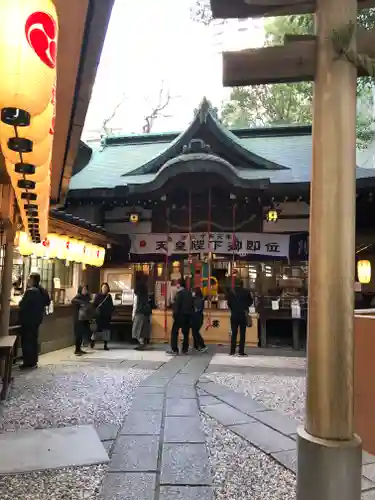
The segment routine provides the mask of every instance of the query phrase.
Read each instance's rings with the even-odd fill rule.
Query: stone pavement
[[[102,485],[101,495],[104,500],[126,499],[161,500],[209,500],[213,498],[212,482],[205,439],[202,431],[195,384],[210,362],[210,356],[181,356],[174,358],[141,383],[135,392],[132,405],[123,425],[120,429],[109,429],[104,427],[98,430],[101,437],[113,438],[102,440],[112,452],[109,470]]]
[[[274,458],[274,459],[295,474],[297,470],[297,458],[296,437],[297,429],[300,423],[296,420],[277,411],[270,410],[264,405],[249,397],[231,390],[224,386],[215,383],[202,377],[198,385],[198,393],[199,403],[202,411],[228,429],[247,441],[252,445]],[[363,499],[368,500],[375,499],[375,456],[363,451],[362,470],[362,483]]]
[[[50,429],[56,437],[62,430],[94,433],[93,439],[80,436],[80,445],[56,444],[62,452],[69,447],[70,454],[80,446],[83,454],[89,453],[89,458],[69,457],[71,469],[50,470],[66,462],[40,464],[32,469],[21,464],[11,475],[2,475],[0,462],[0,498],[15,500],[49,500],[53,491],[57,500],[87,498],[98,500],[129,500],[141,498],[147,500],[224,500],[253,498],[257,500],[294,499],[296,460],[296,430],[300,422],[242,393],[236,392],[216,382],[227,379],[224,372],[238,372],[240,368],[252,374],[278,370],[281,378],[284,369],[296,373],[303,380],[305,359],[252,356],[246,359],[229,357],[219,353],[212,357],[208,355],[193,355],[169,358],[160,350],[140,352],[121,348],[107,353],[99,351],[77,359],[73,357],[70,349],[42,357],[40,370],[27,374],[16,375],[13,394],[0,412],[0,438],[15,441],[26,430],[36,438],[43,428]],[[363,500],[375,500],[375,457],[363,453]],[[4,460],[4,472],[10,468],[8,456]],[[84,445],[88,441],[96,446],[94,456],[92,447]],[[46,442],[41,444],[53,452],[54,448]],[[83,464],[101,464],[87,468]],[[31,470],[41,470],[36,476]],[[110,458],[104,452],[103,445]]]

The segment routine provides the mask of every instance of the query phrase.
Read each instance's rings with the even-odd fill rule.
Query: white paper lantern
[[[41,114],[49,104],[53,85],[56,79],[56,64],[58,29],[58,22],[56,10],[54,4],[51,0],[0,0],[0,18],[1,22],[0,39],[0,108],[16,108],[27,112],[32,116]]]

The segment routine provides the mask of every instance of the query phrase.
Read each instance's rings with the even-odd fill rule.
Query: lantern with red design
[[[51,99],[52,89],[56,79],[56,64],[58,25],[56,9],[52,0],[0,0],[0,11],[1,26],[0,35],[0,73],[2,77],[0,83],[0,108],[2,112],[2,121],[11,125],[29,125],[30,117],[41,114],[47,107]]]

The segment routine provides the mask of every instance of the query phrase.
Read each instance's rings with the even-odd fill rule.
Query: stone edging
[[[275,410],[271,410],[261,403],[248,396],[234,391],[224,386],[202,378],[198,384],[198,396],[200,407],[202,412],[268,455],[296,475],[297,467],[297,456],[296,437],[297,429],[300,423],[296,420]],[[375,456],[363,451],[362,482],[362,492],[375,491]]]

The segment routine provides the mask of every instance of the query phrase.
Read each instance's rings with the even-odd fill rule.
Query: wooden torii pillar
[[[299,38],[280,47],[263,48],[224,54],[224,85],[243,85],[314,80],[313,129],[313,159],[311,190],[309,273],[309,298],[306,417],[305,426],[298,431],[298,465],[297,500],[361,500],[361,440],[355,434],[353,414],[354,337],[353,326],[355,259],[356,129],[356,88],[357,68],[349,61],[357,46],[359,51],[375,58],[375,32],[355,34],[357,8],[375,7],[375,0],[242,0],[227,0],[228,16],[226,16],[226,0],[211,0],[214,16],[235,17],[235,5],[242,11],[238,17],[297,14],[316,11],[316,37]],[[342,47],[341,54],[333,42],[341,31],[351,27],[353,34],[351,46]]]

